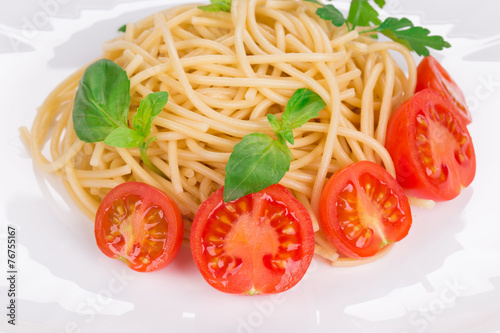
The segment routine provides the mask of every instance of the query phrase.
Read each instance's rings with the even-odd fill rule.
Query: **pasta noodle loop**
[[[79,141],[74,132],[70,117],[78,83],[83,73],[84,67],[59,85],[48,97],[40,108],[30,132],[23,128],[22,134],[36,164],[45,171],[59,174],[73,200],[91,219],[103,197],[117,184],[128,181],[141,181],[159,188],[175,200],[184,216],[187,230],[200,204],[224,183],[225,167],[233,148],[245,135],[255,132],[273,135],[266,116],[271,113],[280,118],[290,97],[298,88],[310,88],[326,101],[326,109],[294,132],[296,144],[290,147],[294,157],[290,170],[280,182],[291,190],[311,214],[317,236],[315,252],[338,265],[350,265],[357,262],[341,257],[322,235],[317,222],[318,202],[325,181],[337,170],[355,161],[369,159],[381,164],[394,176],[394,165],[384,146],[386,127],[393,109],[413,93],[416,80],[416,70],[414,58],[405,47],[395,42],[380,42],[343,27],[336,27],[316,15],[314,3],[291,0],[232,0],[231,14],[203,12],[194,5],[185,5],[171,8],[128,25],[125,33],[104,44],[102,57],[112,60],[125,70],[130,79],[131,96],[130,117],[136,112],[140,102],[151,92],[166,91],[170,94],[168,104],[154,121],[151,135],[157,138],[150,146],[147,153],[153,164],[165,173],[169,179],[163,179],[144,165],[137,149],[113,148],[102,143],[88,144]],[[389,52],[399,52],[406,61],[406,69],[399,66]],[[50,141],[50,158],[42,153],[46,141]]]

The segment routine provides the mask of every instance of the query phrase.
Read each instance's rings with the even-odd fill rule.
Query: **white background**
[[[37,108],[52,89],[70,73],[101,55],[100,44],[116,35],[118,27],[129,21],[133,21],[181,1],[95,0],[23,0],[3,2],[0,12],[0,149],[2,153],[1,171],[0,242],[1,263],[0,286],[0,332],[149,332],[156,330],[176,332],[500,332],[500,185],[498,148],[500,141],[500,3],[495,0],[460,1],[410,0],[387,0],[385,15],[409,17],[417,25],[424,25],[434,33],[444,35],[454,47],[433,54],[451,74],[467,96],[474,121],[469,127],[475,146],[478,166],[476,180],[454,201],[439,204],[432,210],[413,209],[414,223],[408,237],[396,246],[388,256],[372,264],[354,268],[331,268],[323,260],[314,260],[305,278],[293,290],[274,296],[246,297],[222,294],[208,286],[198,272],[187,248],[182,248],[178,258],[166,269],[150,274],[135,273],[119,262],[103,256],[95,245],[92,224],[67,199],[57,179],[36,170],[19,136],[18,127],[31,125]],[[17,327],[7,325],[6,235],[8,223],[17,226]],[[338,6],[346,10],[346,2],[338,1]]]

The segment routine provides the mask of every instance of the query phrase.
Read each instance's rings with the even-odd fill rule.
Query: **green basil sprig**
[[[276,140],[265,134],[259,133],[254,133],[244,136],[240,142],[234,146],[233,151],[225,168],[226,172],[223,198],[225,202],[235,200],[248,194],[257,192],[279,182],[288,170],[293,156],[286,142],[294,144],[293,129],[300,127],[309,120],[318,116],[320,110],[324,109],[325,103],[319,95],[308,89],[304,88],[297,90],[286,105],[281,121],[273,114],[266,115],[277,138]]]
[[[154,141],[157,137],[150,137],[152,121],[162,110],[168,100],[169,94],[163,91],[149,94],[141,102],[136,114],[132,121],[133,128],[128,127],[128,117],[130,105],[130,81],[126,73],[119,65],[108,59],[101,59],[90,65],[85,71],[78,88],[73,109],[73,124],[77,137],[82,141],[91,143],[104,141],[105,144],[120,148],[131,148],[138,147],[143,161],[152,170],[163,177],[167,177],[159,169],[150,162],[146,152],[150,143]]]

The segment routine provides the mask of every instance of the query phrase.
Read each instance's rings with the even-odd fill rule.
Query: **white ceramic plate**
[[[500,181],[498,148],[500,141],[500,39],[499,2],[484,0],[470,2],[420,0],[387,0],[386,13],[392,16],[407,16],[415,23],[430,28],[433,33],[444,35],[454,47],[441,52],[433,52],[462,88],[470,105],[474,120],[469,128],[475,144],[478,165],[476,180],[454,201],[439,204],[432,210],[414,209],[414,224],[408,237],[396,246],[388,256],[372,264],[354,268],[332,268],[320,260],[314,260],[305,278],[293,290],[274,296],[243,297],[223,294],[207,285],[197,270],[186,247],[182,249],[178,258],[166,269],[150,274],[134,273],[119,262],[103,256],[95,245],[92,224],[69,202],[57,180],[34,169],[29,155],[19,138],[18,126],[31,126],[37,108],[48,94],[63,78],[100,55],[100,44],[116,35],[116,29],[125,22],[134,21],[168,6],[178,4],[180,0],[153,1],[119,0],[104,2],[96,0],[24,0],[2,5],[0,13],[0,40],[1,144],[2,158],[0,219],[2,276],[7,275],[7,224],[16,227],[16,327],[7,323],[10,282],[5,278],[0,278],[0,332],[151,332],[155,330],[174,332],[492,332],[500,330]],[[339,1],[339,6],[347,8],[346,2]]]

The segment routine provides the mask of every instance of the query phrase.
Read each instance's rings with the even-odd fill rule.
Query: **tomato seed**
[[[232,224],[229,218],[225,215],[221,215],[218,217],[221,222],[225,224],[232,225]]]
[[[121,217],[122,216],[125,214],[125,208],[120,204],[121,205],[117,205],[117,207],[115,209],[118,213]]]
[[[248,206],[246,202],[247,201],[242,200],[238,202],[238,206],[243,212],[247,212],[248,210]]]

